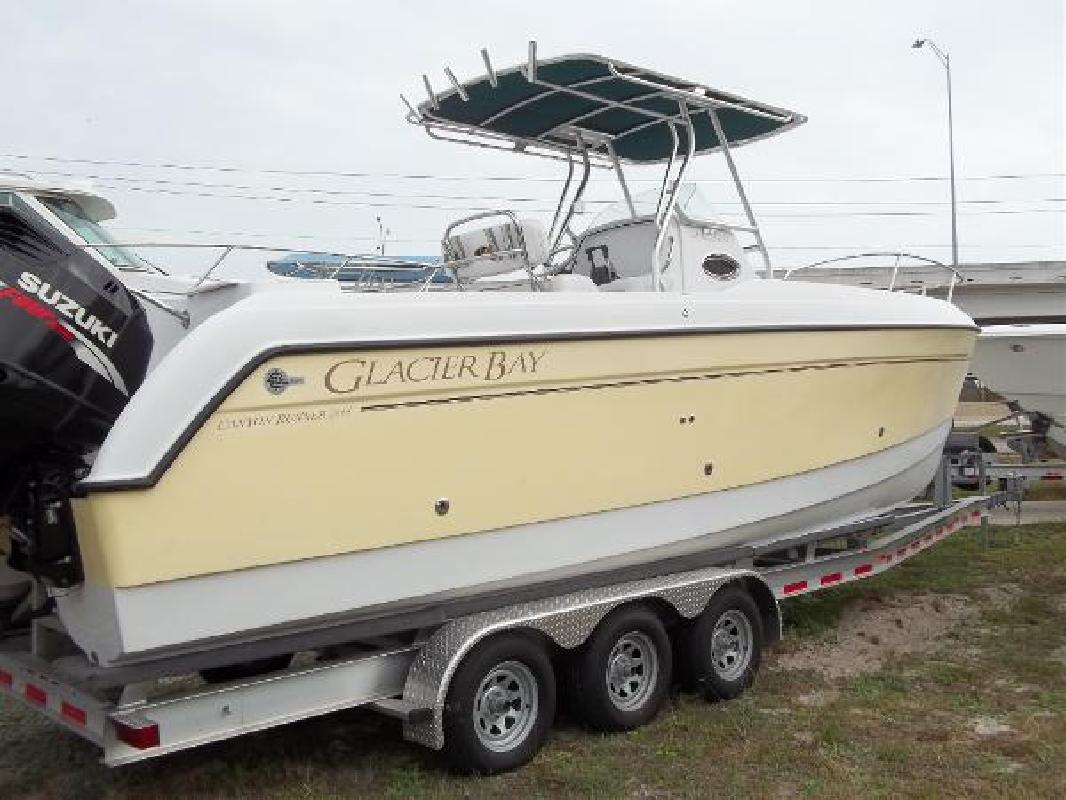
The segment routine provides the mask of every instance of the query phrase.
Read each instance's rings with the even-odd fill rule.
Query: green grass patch
[[[1066,500],[1066,481],[1034,481],[1029,483],[1025,495],[1025,500],[1039,501],[1048,500]]]

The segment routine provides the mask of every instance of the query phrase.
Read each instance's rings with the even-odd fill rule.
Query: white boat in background
[[[356,256],[326,255],[312,252],[290,252],[267,261],[266,267],[270,273],[287,278],[328,279],[339,281],[348,289],[360,291],[386,291],[399,288],[412,287],[427,283],[431,285],[446,285],[452,282],[450,274],[440,268],[440,257],[410,256],[387,256],[379,254],[367,254]]]
[[[962,264],[954,268],[932,259],[898,252],[860,254],[825,260],[791,270],[788,275],[806,281],[917,293],[951,300],[973,318],[980,326],[1046,323],[1066,323],[1066,261],[1002,262]]]
[[[948,299],[969,314],[982,328],[975,347],[971,370],[983,384],[1031,416],[1034,432],[1045,438],[1052,449],[1066,453],[1066,261],[966,264],[953,268],[931,259],[899,253],[871,253],[832,259],[789,271],[787,277],[805,281],[907,292]]]
[[[914,498],[934,475],[977,331],[969,316],[936,298],[773,280],[759,227],[736,180],[749,222],[740,226],[702,217],[680,201],[682,180],[694,156],[721,151],[736,179],[731,149],[803,123],[799,114],[597,55],[539,59],[533,47],[525,64],[485,75],[430,95],[407,116],[430,136],[559,160],[568,169],[561,199],[549,225],[502,210],[461,219],[446,229],[442,248],[453,291],[429,284],[397,292],[344,292],[335,281],[292,281],[272,285],[192,279],[169,312],[161,295],[169,276],[141,280],[104,257],[114,243],[93,243],[46,211],[58,197],[87,212],[100,198],[15,187],[0,194],[0,369],[0,498],[14,525],[12,564],[46,583],[68,634],[95,665],[116,666],[192,653],[230,653],[236,661],[412,628],[456,614],[683,565],[697,566],[737,545],[875,516]],[[624,201],[622,216],[575,231],[574,209],[596,167],[615,171]],[[645,209],[630,196],[622,165],[663,164],[665,175],[653,207]],[[772,456],[752,443],[753,433],[777,443]]]
[[[1047,427],[1042,431],[1055,449],[1066,454],[1066,324],[1018,324],[1014,325],[995,325],[982,328],[972,361],[972,370],[991,388],[1015,401],[1024,409],[1039,416]]]

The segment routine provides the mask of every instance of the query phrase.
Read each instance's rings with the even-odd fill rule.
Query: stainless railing
[[[353,291],[402,291],[423,292],[435,287],[455,288],[453,279],[443,283],[436,281],[440,275],[447,274],[442,264],[430,264],[397,260],[384,264],[365,263],[371,256],[322,251],[299,251],[303,256],[341,259],[324,270],[320,278],[337,280],[342,289]],[[207,243],[178,243],[153,241],[149,242],[133,242],[83,243],[76,246],[95,252],[110,263],[106,251],[116,248],[139,249],[221,251],[206,270],[186,276],[191,284],[180,292],[167,292],[191,295],[209,282],[226,261],[235,253],[292,253],[292,247],[211,242]],[[155,296],[152,291],[128,285],[125,287],[135,296],[177,318],[187,327],[190,317],[186,311],[173,308]],[[142,258],[144,269],[114,265],[119,272],[136,273],[152,272],[173,279],[177,277]],[[388,280],[398,270],[425,271],[425,277],[412,281]],[[342,280],[341,276],[344,271],[354,269],[359,277],[353,280]],[[282,278],[287,276],[273,273]],[[298,259],[295,264],[301,266]]]
[[[964,279],[955,268],[931,258],[899,251],[883,251],[863,253],[827,259],[787,270],[782,278],[788,280],[798,273],[816,270],[824,270],[827,266],[860,259],[885,258],[893,259],[892,264],[877,264],[867,267],[859,267],[843,268],[834,274],[838,277],[848,273],[852,278],[868,270],[890,270],[886,291],[918,291],[925,296],[931,290],[945,289],[947,302],[952,302],[955,286]],[[928,284],[924,281],[901,286],[899,283],[901,275],[912,269],[919,269],[923,267],[933,267],[935,271],[944,271],[948,273],[947,281]],[[905,258],[921,263],[917,265],[902,263]]]

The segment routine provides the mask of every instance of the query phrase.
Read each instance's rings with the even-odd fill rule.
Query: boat
[[[1023,324],[983,326],[973,357],[972,370],[989,387],[1013,401],[1035,418],[1035,432],[1043,434],[1052,449],[1066,455],[1066,324]]]
[[[381,254],[368,254],[353,256],[307,252],[293,252],[267,261],[267,270],[276,275],[293,278],[337,280],[349,288],[361,291],[388,290],[403,287],[417,287],[424,283],[435,284],[451,284],[451,275],[439,266],[439,257],[415,256],[385,256]]]
[[[789,276],[806,281],[841,284],[896,291],[907,291],[950,300],[961,308],[981,326],[1020,324],[1066,324],[1066,262],[1054,261],[965,263],[952,267],[934,259],[901,252],[874,252],[850,255],[824,260],[789,270]]]
[[[272,285],[191,279],[177,317],[159,309],[147,278],[138,289],[105,256],[116,243],[93,243],[40,210],[58,195],[19,188],[0,195],[0,369],[0,513],[12,519],[12,566],[37,577],[87,664],[114,670],[165,662],[245,661],[420,627],[472,611],[728,558],[729,548],[871,518],[911,500],[935,471],[977,331],[971,318],[940,299],[778,280],[737,172],[732,150],[802,124],[798,113],[594,54],[542,59],[533,44],[523,64],[497,71],[484,52],[486,74],[441,90],[408,107],[407,119],[434,138],[553,159],[567,172],[553,220],[528,220],[507,209],[465,217],[446,227],[441,250],[453,287],[376,293],[343,291],[336,281],[293,281]],[[710,152],[725,157],[749,222],[733,226],[679,207],[679,193],[691,161]],[[615,174],[626,213],[578,232],[574,211],[594,169]],[[633,201],[623,167],[655,165],[665,173],[654,208]],[[101,200],[86,194],[64,198],[85,211]]]
[[[981,326],[972,361],[972,371],[983,384],[1029,416],[1033,431],[1053,452],[1066,453],[1066,261],[1046,261],[964,264],[953,268],[931,259],[900,253],[875,253],[841,257],[795,269],[786,276],[812,281],[918,293],[947,299],[959,306]]]

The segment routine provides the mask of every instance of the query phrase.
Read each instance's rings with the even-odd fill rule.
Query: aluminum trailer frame
[[[563,650],[580,646],[609,612],[626,603],[654,600],[671,608],[682,620],[697,617],[720,588],[742,582],[762,611],[769,644],[781,636],[781,618],[777,601],[867,578],[892,568],[962,528],[986,523],[990,507],[1006,503],[1007,495],[1000,493],[930,506],[905,507],[898,512],[800,536],[783,537],[725,551],[719,565],[594,588],[460,617],[406,639],[378,640],[359,649],[256,678],[206,686],[177,678],[134,684],[115,690],[90,690],[62,676],[46,656],[61,657],[74,651],[54,616],[35,620],[33,634],[0,641],[0,693],[30,707],[101,748],[103,763],[114,767],[356,706],[366,706],[402,718],[405,738],[437,750],[444,746],[442,713],[451,679],[466,653],[484,638],[504,630],[533,630]]]
[[[996,461],[1000,454],[974,451],[965,451],[957,454],[946,455],[945,459],[951,472],[952,482],[956,484],[977,484],[978,489],[983,492],[991,480],[997,480],[1004,484],[1008,491],[1014,488],[1023,491],[1027,481],[1066,481],[1066,461],[1023,461],[1019,463],[1002,462]]]

